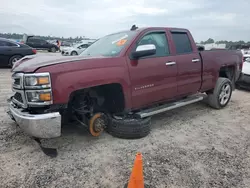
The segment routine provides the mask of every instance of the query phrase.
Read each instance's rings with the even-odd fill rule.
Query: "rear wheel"
[[[15,55],[11,57],[9,61],[9,64],[12,68],[13,66],[18,60],[22,58],[22,56],[20,55]]]
[[[75,51],[72,51],[71,54],[73,56],[75,56],[79,54]]]
[[[55,47],[53,47],[49,50],[54,53],[57,51]]]
[[[224,78],[220,77],[221,78],[218,78],[216,85],[214,89],[213,93],[209,94],[208,95],[207,101],[210,106],[216,109],[220,109],[225,107],[227,105],[231,98],[233,87],[232,88],[232,83],[228,78]]]

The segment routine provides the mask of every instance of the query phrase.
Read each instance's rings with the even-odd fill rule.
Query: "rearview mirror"
[[[244,61],[250,62],[250,58],[246,58],[246,60]]]
[[[141,57],[153,55],[156,53],[156,46],[153,44],[147,44],[145,45],[139,45],[136,49],[132,54],[133,58],[137,59]]]

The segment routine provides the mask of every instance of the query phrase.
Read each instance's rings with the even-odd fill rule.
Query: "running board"
[[[208,96],[205,94],[196,94],[184,99],[170,103],[165,104],[163,105],[148,109],[141,111],[135,114],[136,115],[140,117],[140,118],[144,118],[150,116],[164,112],[177,108],[191,104],[196,102],[201,101]]]

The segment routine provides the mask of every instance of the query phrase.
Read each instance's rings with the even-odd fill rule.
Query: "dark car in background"
[[[33,48],[36,48],[38,50],[46,50],[50,52],[55,52],[60,50],[58,46],[54,44],[50,43],[47,41],[39,38],[32,35],[27,35],[26,33],[23,37],[23,43],[24,43]]]
[[[8,39],[0,38],[0,67],[8,67],[8,66],[12,67],[16,61],[17,61],[23,57],[28,55],[32,55],[36,54],[36,49],[31,48],[31,47],[24,44],[21,44]]]

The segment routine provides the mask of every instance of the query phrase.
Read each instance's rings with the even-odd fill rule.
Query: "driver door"
[[[140,108],[146,106],[162,101],[168,100],[176,96],[177,92],[177,67],[175,61],[175,56],[172,56],[169,47],[169,41],[165,31],[151,31],[151,32],[143,34],[136,43],[135,47],[132,51],[136,49],[139,45],[152,44],[156,45],[156,54],[154,55],[139,58],[138,60],[130,60],[129,65],[129,69],[131,82],[132,98],[132,104],[134,109]]]

